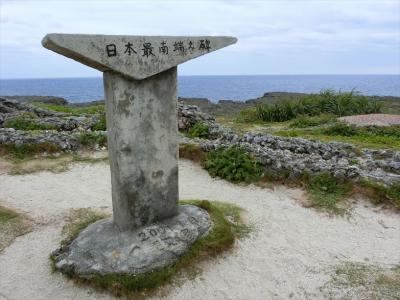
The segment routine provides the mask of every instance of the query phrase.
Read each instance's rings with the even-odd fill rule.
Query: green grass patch
[[[200,138],[207,139],[209,136],[209,127],[207,124],[200,122],[196,122],[188,131],[187,136],[191,138]]]
[[[25,234],[31,230],[31,223],[30,219],[23,214],[18,213],[10,209],[4,207],[0,205],[0,252],[5,249],[9,245],[10,245],[16,237]]]
[[[18,217],[18,214],[15,212],[11,210],[4,207],[0,206],[0,224],[5,224],[3,223],[7,222],[12,219]]]
[[[244,236],[250,232],[251,228],[243,223],[240,216],[241,212],[240,208],[231,204],[215,202],[210,202],[206,200],[194,200],[190,201],[184,201],[180,204],[189,204],[198,206],[208,211],[213,222],[214,226],[210,233],[205,237],[195,242],[186,254],[180,258],[180,260],[173,265],[147,274],[142,274],[134,276],[126,275],[106,275],[104,276],[96,275],[90,278],[83,278],[79,277],[74,274],[66,274],[78,283],[87,284],[101,290],[110,292],[117,296],[125,296],[134,298],[150,294],[163,285],[177,283],[187,277],[193,278],[202,271],[198,266],[199,262],[213,258],[217,255],[233,247],[234,243],[236,239]],[[64,244],[69,242],[78,235],[80,231],[86,227],[91,223],[99,219],[100,215],[81,212],[80,215],[87,215],[87,217],[81,217],[66,226],[64,230],[68,237]],[[52,260],[54,265],[54,258],[50,257]]]
[[[363,189],[362,193],[364,193],[371,199],[376,203],[382,203],[388,201],[400,210],[400,183],[396,183],[388,185],[381,183],[375,182],[368,180],[363,180],[360,184]]]
[[[210,151],[207,155],[203,165],[212,177],[218,176],[232,182],[244,182],[249,183],[258,181],[262,174],[262,168],[260,163],[243,148],[234,146],[227,148],[221,148]]]
[[[346,211],[346,210],[338,206],[338,202],[341,200],[351,192],[353,185],[351,181],[337,178],[333,177],[330,173],[325,172],[318,175],[310,177],[308,180],[306,179],[307,184],[307,188],[310,194],[311,198],[311,205],[317,208],[321,208],[332,214],[338,214],[343,215]]]
[[[83,145],[84,146],[92,146],[96,144],[103,146],[107,145],[107,136],[104,134],[99,133],[95,132],[84,132],[79,135],[78,138],[79,143]]]
[[[105,113],[103,113],[99,116],[99,120],[91,126],[91,130],[96,131],[105,131],[107,130],[106,121],[106,117]]]
[[[323,115],[315,116],[301,116],[297,117],[290,122],[289,124],[289,128],[303,128],[319,126],[324,125],[335,122],[336,121],[336,117],[332,115],[327,115],[321,114]]]
[[[28,118],[24,116],[20,116],[18,117],[10,118],[5,121],[4,126],[6,128],[13,128],[17,130],[24,130],[28,131],[35,130],[56,130],[56,127],[49,124],[40,124],[37,119]]]
[[[0,144],[0,153],[11,156],[12,158],[21,159],[34,156],[34,155],[46,152],[50,154],[62,151],[57,145],[47,142],[41,142],[43,143],[31,144],[22,144],[8,143],[4,143]]]
[[[79,107],[75,107],[62,105],[48,104],[40,102],[33,102],[32,104],[40,108],[41,108],[57,112],[60,112],[72,115],[90,115],[101,114],[105,112],[105,105],[102,104],[89,106]]]
[[[378,113],[382,111],[382,103],[362,95],[358,92],[354,91],[348,92],[337,92],[333,90],[324,90],[317,94],[313,94],[304,96],[294,101],[290,100],[283,101],[273,104],[262,103],[257,105],[255,109],[253,108],[246,109],[238,114],[237,121],[250,122],[255,122],[259,121],[268,122],[281,122],[291,120],[299,116],[315,116],[323,114],[328,114],[336,116],[344,116],[362,114]]]

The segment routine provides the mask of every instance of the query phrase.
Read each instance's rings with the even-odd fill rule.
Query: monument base
[[[98,221],[85,228],[72,243],[53,252],[56,268],[66,273],[71,273],[83,276],[115,274],[124,274],[135,275],[150,272],[172,264],[180,258],[195,241],[207,234],[213,225],[207,212],[199,207],[190,205],[181,205],[176,216],[136,229],[120,232],[113,222],[111,218]]]

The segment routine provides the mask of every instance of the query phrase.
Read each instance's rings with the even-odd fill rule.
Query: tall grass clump
[[[317,94],[309,95],[302,97],[296,101],[284,101],[274,104],[268,104],[264,103],[257,106],[255,110],[247,109],[239,115],[238,121],[242,120],[249,121],[249,117],[254,118],[252,121],[274,122],[281,122],[291,120],[299,116],[314,116],[322,114],[328,114],[340,117],[340,116],[344,116],[360,114],[380,113],[382,109],[382,105],[377,101],[362,95],[354,90],[349,92],[337,92],[333,90],[324,90]],[[244,115],[248,118],[243,118]]]

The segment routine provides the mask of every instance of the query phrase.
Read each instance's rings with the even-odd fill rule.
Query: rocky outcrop
[[[269,135],[255,134],[248,133],[243,135],[238,135],[231,130],[217,123],[213,117],[200,111],[197,106],[178,103],[178,123],[180,132],[185,132],[198,122],[203,122],[209,126],[209,139],[191,139],[182,134],[180,136],[180,144],[198,144],[205,152],[221,147],[237,146],[244,147],[260,161],[268,172],[279,174],[284,173],[293,178],[299,177],[305,173],[316,174],[323,172],[329,172],[335,176],[355,180],[365,178],[386,183],[400,182],[400,151],[386,150],[375,150],[365,149],[360,153],[353,145],[339,142],[331,142],[327,143],[299,138],[288,138]],[[72,117],[50,111],[44,110],[11,100],[0,99],[0,114],[10,114],[26,112],[34,112],[38,116],[42,116],[38,121],[47,124],[51,124],[59,130],[46,130],[38,132],[21,131],[10,128],[0,128],[0,143],[26,144],[51,143],[63,150],[75,150],[80,147],[82,133],[88,133],[105,138],[107,132],[101,131],[92,132],[90,128],[92,123],[97,121],[98,116],[84,117]]]

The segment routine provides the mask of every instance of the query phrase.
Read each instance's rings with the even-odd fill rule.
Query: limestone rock
[[[153,271],[172,264],[178,260],[196,240],[206,235],[212,227],[212,223],[207,212],[199,207],[190,205],[181,205],[179,209],[179,215],[142,227],[121,232],[114,224],[112,219],[101,220],[94,223],[81,232],[77,238],[68,246],[54,252],[56,259],[55,267],[65,272],[73,272],[81,276],[90,276],[94,274],[102,275],[109,274],[130,274],[134,275]]]

